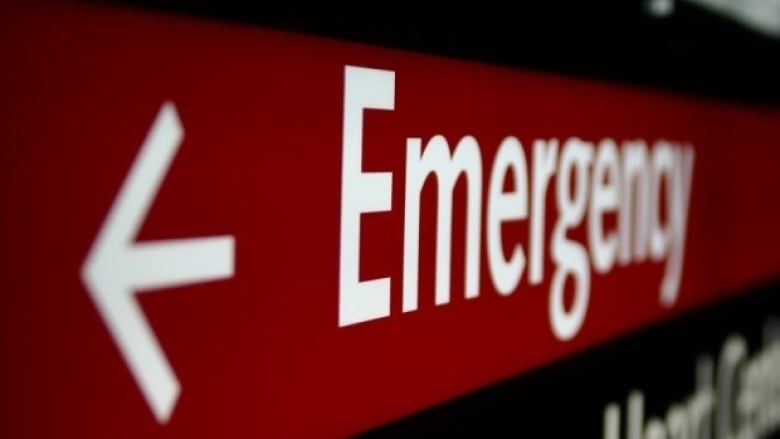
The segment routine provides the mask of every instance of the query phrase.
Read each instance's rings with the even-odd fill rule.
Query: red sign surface
[[[780,159],[780,111],[545,74],[539,74],[239,26],[107,7],[31,5],[4,7],[0,29],[1,138],[2,336],[0,436],[133,437],[223,437],[338,436],[356,433],[551,362],[626,333],[713,302],[780,274],[776,162]]]

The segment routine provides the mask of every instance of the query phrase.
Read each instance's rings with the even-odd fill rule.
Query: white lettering
[[[545,234],[545,219],[547,187],[550,179],[555,172],[558,152],[558,141],[554,139],[549,141],[537,140],[533,143],[534,149],[532,187],[532,208],[530,228],[530,257],[529,280],[530,284],[535,285],[541,283],[543,279],[543,271],[544,253],[543,242]]]
[[[563,148],[557,185],[557,203],[560,215],[553,232],[552,245],[552,255],[557,267],[552,280],[549,304],[549,314],[553,333],[561,340],[568,340],[576,334],[583,323],[589,300],[590,276],[587,253],[583,245],[566,237],[567,230],[580,224],[585,215],[587,198],[587,170],[593,157],[593,145],[575,138],[567,140]],[[573,278],[576,284],[574,302],[569,311],[565,310],[564,297],[565,279],[570,276]],[[575,194],[570,193],[570,181],[572,173],[576,169]]]
[[[630,263],[632,255],[635,262],[642,262],[646,256],[647,244],[647,232],[650,177],[648,166],[647,149],[644,141],[624,142],[623,149],[623,177],[619,227],[620,235],[620,242],[619,261],[624,265]],[[632,224],[634,236],[631,240]],[[633,255],[631,250],[633,241]]]
[[[661,303],[667,306],[674,304],[678,296],[680,283],[682,276],[682,269],[691,191],[694,157],[694,152],[692,148],[684,148],[675,150],[676,158],[672,183],[670,209],[670,218],[672,234],[665,273],[661,285]]]
[[[467,216],[466,235],[465,296],[470,299],[479,296],[479,278],[480,232],[482,185],[482,167],[480,150],[476,139],[470,136],[463,137],[451,156],[447,140],[442,136],[436,135],[428,142],[424,151],[421,151],[421,139],[411,138],[407,140],[406,188],[405,196],[406,206],[405,214],[404,255],[403,271],[404,275],[403,312],[415,311],[418,305],[420,200],[423,184],[430,173],[436,176],[438,191],[436,250],[435,304],[442,305],[449,303],[450,291],[452,217],[452,197],[455,184],[460,174],[465,174],[467,181]]]
[[[492,281],[497,291],[503,295],[510,295],[517,287],[521,279],[526,262],[522,247],[519,243],[515,244],[511,255],[507,260],[503,250],[501,228],[503,222],[526,219],[528,210],[528,183],[526,159],[520,141],[513,137],[507,137],[502,141],[494,161],[489,188],[487,211],[487,238],[488,260]],[[513,172],[515,187],[512,192],[504,193],[503,188],[505,177],[510,168]]]
[[[617,147],[613,139],[604,139],[600,144],[596,155],[591,188],[591,196],[589,218],[589,239],[592,262],[595,270],[600,273],[605,273],[612,269],[617,255],[618,247],[618,237],[616,232],[605,233],[603,229],[602,214],[613,212],[617,209],[619,200],[619,168]]]
[[[341,228],[339,293],[339,327],[345,326],[385,317],[390,315],[390,277],[361,281],[359,277],[360,255],[360,218],[363,213],[382,212],[391,210],[392,174],[388,172],[362,172],[363,114],[364,109],[394,110],[395,86],[395,73],[390,71],[345,66],[344,99]]]

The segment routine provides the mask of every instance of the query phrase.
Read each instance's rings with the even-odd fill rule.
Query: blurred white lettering
[[[724,341],[718,361],[716,375],[714,362],[711,356],[705,354],[699,358],[696,368],[696,390],[684,400],[672,403],[663,417],[652,417],[645,422],[644,406],[645,394],[640,390],[633,390],[628,396],[625,432],[625,439],[648,439],[657,438],[680,439],[748,439],[764,437],[777,432],[780,427],[780,344],[780,338],[765,331],[764,343],[760,350],[749,357],[747,343],[742,335],[732,334]],[[603,439],[621,439],[621,412],[618,403],[611,402],[604,408],[603,423]]]

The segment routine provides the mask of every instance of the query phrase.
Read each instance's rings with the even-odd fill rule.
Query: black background
[[[325,36],[385,46],[542,71],[554,72],[669,89],[701,95],[748,101],[776,106],[780,101],[780,41],[752,31],[730,20],[677,0],[672,15],[661,18],[648,14],[648,0],[576,1],[454,1],[443,2],[369,1],[243,1],[123,0],[114,3]]]

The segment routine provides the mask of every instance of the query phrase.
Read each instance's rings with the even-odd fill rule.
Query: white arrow
[[[102,226],[82,268],[82,279],[158,422],[165,423],[169,418],[179,395],[180,385],[134,296],[136,292],[203,282],[232,277],[234,270],[234,237],[224,236],[136,243],[135,239],[181,142],[183,130],[173,103],[164,102]]]

